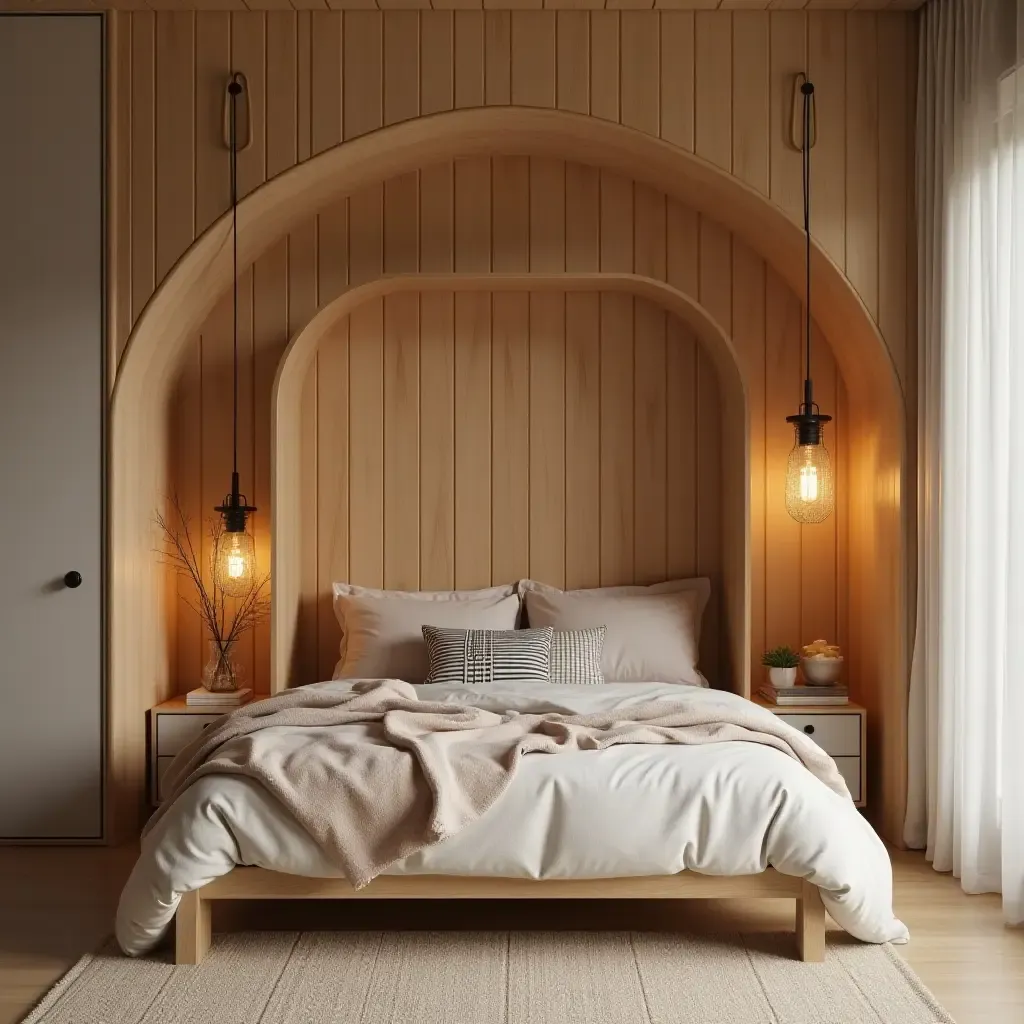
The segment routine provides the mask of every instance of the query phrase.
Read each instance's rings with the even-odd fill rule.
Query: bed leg
[[[801,892],[796,902],[796,936],[800,959],[805,962],[823,962],[825,952],[825,911],[818,887],[804,879],[801,885]]]
[[[191,891],[181,897],[176,914],[175,925],[175,963],[179,965],[199,965],[210,948],[212,932],[211,901],[202,898],[199,891]]]

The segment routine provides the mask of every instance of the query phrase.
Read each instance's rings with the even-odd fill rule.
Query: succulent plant
[[[762,665],[771,668],[797,668],[800,663],[800,656],[791,648],[785,645],[776,647],[764,652],[761,659]]]

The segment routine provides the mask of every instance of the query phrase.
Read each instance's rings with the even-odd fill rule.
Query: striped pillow
[[[429,674],[426,683],[460,683],[473,685],[510,682],[548,683],[553,632],[552,628],[512,630],[466,629],[438,627],[423,625],[422,631],[428,654]]]
[[[555,632],[552,640],[550,664],[550,682],[554,684],[603,684],[605,680],[601,668],[602,655],[607,626]]]

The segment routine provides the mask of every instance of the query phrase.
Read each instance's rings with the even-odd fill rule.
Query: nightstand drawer
[[[859,757],[861,753],[860,743],[861,733],[861,716],[857,714],[787,714],[777,715],[781,720],[807,735],[833,757]]]
[[[162,714],[156,713],[156,754],[160,757],[175,755],[206,728],[223,716],[219,714]]]
[[[860,757],[835,757],[834,761],[839,771],[846,783],[854,802],[859,804],[864,796],[861,792],[861,779],[862,773]]]

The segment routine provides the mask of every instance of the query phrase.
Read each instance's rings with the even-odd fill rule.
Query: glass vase
[[[233,692],[239,689],[241,682],[241,668],[233,658],[235,641],[223,643],[210,639],[208,660],[203,670],[201,679],[202,687],[211,692]]]

